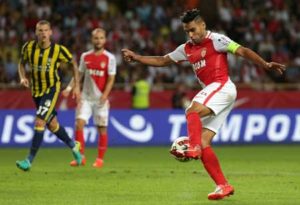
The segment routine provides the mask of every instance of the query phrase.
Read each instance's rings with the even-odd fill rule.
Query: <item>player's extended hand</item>
[[[282,64],[274,62],[270,62],[265,65],[267,66],[266,69],[269,70],[275,70],[281,74],[284,74],[282,73],[286,70],[286,66]]]
[[[123,54],[123,57],[126,62],[131,62],[136,59],[137,54],[136,54],[132,51],[128,49],[124,48],[126,49],[123,49],[121,50]]]
[[[101,96],[99,101],[100,105],[104,105],[105,101],[106,103],[107,97],[103,95],[102,95]]]
[[[26,87],[29,87],[29,82],[27,78],[23,78],[20,80],[20,84]]]

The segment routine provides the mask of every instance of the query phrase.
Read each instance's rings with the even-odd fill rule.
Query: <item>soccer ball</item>
[[[186,162],[191,160],[191,158],[185,157],[185,152],[189,147],[189,138],[185,136],[184,136],[177,138],[173,143],[171,147],[170,152],[175,158],[177,160],[181,162]]]

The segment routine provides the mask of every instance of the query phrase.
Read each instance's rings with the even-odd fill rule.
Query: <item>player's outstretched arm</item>
[[[152,66],[159,67],[167,66],[173,63],[174,63],[168,55],[164,56],[145,56],[139,55],[132,51],[128,49],[122,49],[123,57],[125,61],[130,62],[135,61],[143,64]]]
[[[286,67],[285,65],[279,63],[273,62],[267,62],[257,54],[257,53],[250,49],[242,46],[241,46],[236,50],[235,54],[239,56],[243,57],[263,67],[264,69],[269,70],[275,70],[281,74],[285,71]]]

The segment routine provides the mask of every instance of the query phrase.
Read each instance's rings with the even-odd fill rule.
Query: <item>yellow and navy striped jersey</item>
[[[31,85],[32,95],[35,97],[43,96],[42,95],[49,92],[50,88],[58,83],[60,89],[60,78],[58,73],[58,69],[61,62],[68,63],[72,62],[72,55],[67,48],[61,45],[53,43],[47,48],[44,49],[39,47],[37,41],[33,40],[34,41],[29,41],[24,44],[21,51],[21,60],[20,58],[22,64],[28,63],[30,67],[31,73]]]

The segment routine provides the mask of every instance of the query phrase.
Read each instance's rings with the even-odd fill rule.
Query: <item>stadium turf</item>
[[[28,149],[12,149],[4,148],[0,149],[0,204],[6,205],[11,204],[40,204],[62,204],[75,205],[79,204],[126,205],[194,205],[219,204],[242,205],[293,205],[300,204],[300,146],[228,146],[215,148],[221,162],[226,175],[236,190],[234,195],[221,201],[207,201],[207,194],[215,188],[212,182],[198,161],[182,163],[175,161],[168,153],[168,147],[110,148],[107,153],[104,167],[100,169],[91,168],[97,150],[93,148],[87,150],[87,166],[73,168],[68,165],[73,156],[67,148],[41,148],[30,172],[25,172],[18,170],[15,165],[15,161],[24,157],[27,153]]]

